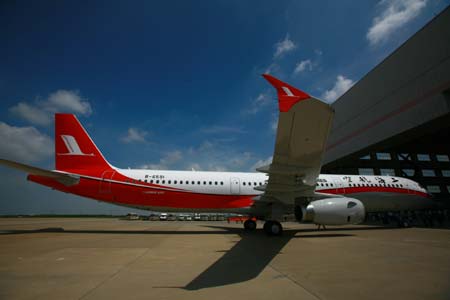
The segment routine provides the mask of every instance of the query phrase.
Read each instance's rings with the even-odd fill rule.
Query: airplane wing
[[[280,201],[286,204],[292,204],[297,197],[314,197],[316,181],[320,171],[327,138],[331,127],[334,111],[330,105],[307,94],[290,85],[283,82],[268,74],[262,75],[277,91],[280,110],[273,159],[271,164],[257,169],[257,171],[268,173],[269,177],[267,184],[257,189],[264,191],[263,197]]]
[[[24,171],[30,174],[35,175],[46,177],[53,179],[67,186],[71,186],[79,183],[80,177],[76,175],[65,173],[63,173],[56,171],[47,170],[35,167],[20,163],[8,160],[0,159],[0,164],[9,167]]]

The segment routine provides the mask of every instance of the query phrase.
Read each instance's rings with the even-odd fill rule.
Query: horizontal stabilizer
[[[75,185],[79,183],[80,177],[76,175],[71,174],[63,173],[56,171],[47,170],[31,166],[16,162],[4,159],[0,159],[0,164],[9,167],[17,169],[26,172],[30,174],[35,175],[46,177],[53,179],[61,183],[66,186],[70,186]]]

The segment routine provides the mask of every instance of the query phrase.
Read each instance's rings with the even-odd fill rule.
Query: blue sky
[[[16,160],[47,168],[53,168],[53,112],[75,112],[109,162],[119,167],[139,167],[173,169],[249,171],[272,156],[277,110],[275,94],[260,75],[266,71],[326,101],[334,101],[413,34],[450,4],[449,0],[384,0],[372,1],[167,1],[163,3],[148,1],[27,1],[3,1],[0,5],[0,94],[0,157]],[[2,167],[0,171],[0,214],[17,213],[116,213],[128,210],[60,193],[26,182],[25,175]]]

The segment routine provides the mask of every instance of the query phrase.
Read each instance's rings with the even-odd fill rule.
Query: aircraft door
[[[102,180],[100,183],[100,185],[99,192],[105,194],[110,194],[111,192],[111,181],[110,181],[115,173],[115,171],[104,171],[102,175]]]
[[[236,194],[234,195],[240,194],[240,182],[239,178],[231,178],[230,181],[230,190],[231,194]]]

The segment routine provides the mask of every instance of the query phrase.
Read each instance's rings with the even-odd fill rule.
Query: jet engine
[[[359,224],[365,219],[365,208],[361,201],[353,198],[341,197],[343,198],[328,198],[320,200],[312,201],[309,205],[300,207],[298,206],[295,207],[295,216],[299,222],[312,222],[316,224],[329,225]]]

